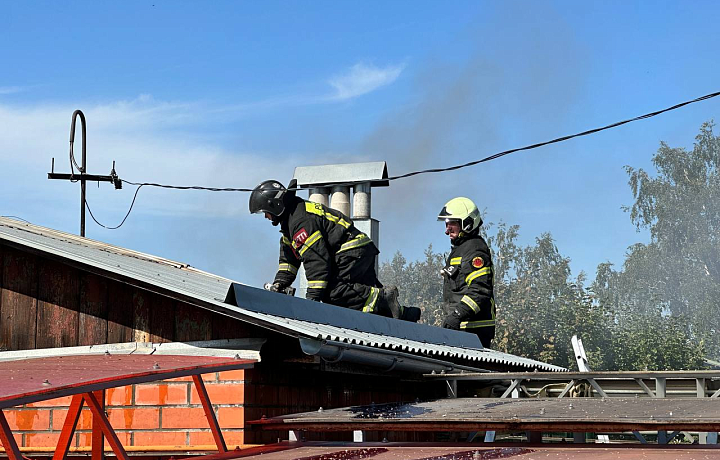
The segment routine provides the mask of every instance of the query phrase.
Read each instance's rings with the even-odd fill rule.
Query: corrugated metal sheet
[[[480,350],[433,344],[364,332],[324,324],[293,319],[252,311],[224,303],[225,296],[234,281],[193,268],[186,264],[110,245],[74,235],[6,218],[0,218],[0,239],[20,246],[34,249],[99,271],[113,274],[160,288],[186,298],[195,300],[198,305],[278,332],[294,336],[338,341],[446,359],[482,363],[495,363],[540,370],[561,371],[566,369],[536,361],[487,349]]]

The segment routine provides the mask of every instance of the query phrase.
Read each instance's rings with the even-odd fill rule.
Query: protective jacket
[[[459,317],[459,328],[468,332],[476,333],[485,347],[489,347],[495,333],[495,304],[493,290],[493,267],[488,246],[481,236],[476,232],[459,236],[452,242],[452,248],[443,271],[444,280],[443,293],[443,298],[448,319],[454,316]]]
[[[274,282],[282,286],[289,286],[294,280],[301,263],[304,264],[305,272],[308,282],[306,298],[369,312],[375,312],[381,285],[375,273],[375,257],[380,253],[372,241],[366,234],[356,229],[351,219],[340,212],[317,203],[306,201],[297,197],[289,197],[285,210],[280,221],[281,233],[279,267]]]

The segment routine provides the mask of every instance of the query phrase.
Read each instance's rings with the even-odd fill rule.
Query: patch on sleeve
[[[308,232],[303,228],[302,228],[297,232],[293,235],[294,248],[298,248],[303,245],[308,238],[309,236]]]
[[[476,268],[480,268],[484,266],[484,262],[482,258],[480,257],[476,257],[472,259],[472,266]]]

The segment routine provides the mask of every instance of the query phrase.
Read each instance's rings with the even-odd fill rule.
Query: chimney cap
[[[372,162],[340,164],[296,167],[293,178],[297,180],[298,187],[303,188],[309,188],[325,186],[330,186],[334,184],[348,184],[365,183],[370,182],[373,187],[389,185],[387,167],[386,162],[382,161],[380,162]]]

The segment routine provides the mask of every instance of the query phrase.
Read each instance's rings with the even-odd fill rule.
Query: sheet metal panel
[[[389,185],[386,162],[367,162],[365,163],[337,164],[331,165],[312,166],[296,167],[293,178],[298,180],[298,186],[305,188],[313,186],[318,186],[337,183],[354,183],[373,182],[373,187]]]
[[[146,284],[175,294],[179,297],[204,308],[291,336],[328,339],[450,359],[460,359],[478,363],[487,362],[506,364],[532,369],[555,371],[566,370],[560,367],[488,349],[476,350],[465,348],[450,340],[444,345],[359,331],[347,328],[282,317],[254,311],[223,303],[233,281],[222,277],[198,270],[185,264],[133,251],[58,231],[6,218],[0,218],[0,240],[9,242],[68,260],[101,273],[108,273]],[[127,302],[133,299],[121,299],[109,292],[109,314],[108,337],[115,337],[117,342],[134,341],[138,338],[127,336],[131,332],[126,325],[129,318],[114,318],[119,314],[132,314],[126,307]],[[253,290],[263,292],[259,289],[248,287],[247,291]],[[477,336],[453,332],[473,338]],[[385,320],[392,323],[399,320]]]
[[[126,385],[219,371],[250,368],[255,361],[220,357],[193,356],[153,355],[78,355],[72,356],[52,357],[0,362],[0,409],[58,397],[83,393]]]
[[[484,398],[460,398],[402,404],[383,404],[350,407],[267,418],[250,422],[264,429],[284,430],[333,431],[367,430],[374,431],[470,431],[501,430],[612,432],[639,430],[691,430],[712,432],[720,430],[720,400],[679,398],[656,399],[652,398],[624,398],[510,399]]]
[[[459,359],[480,363],[485,362],[502,364],[556,372],[562,372],[567,370],[561,367],[489,349],[470,349],[452,346],[431,344],[410,340],[356,331],[320,324],[296,320],[288,321],[285,327],[312,338],[361,345],[365,345],[390,350],[421,354],[435,358],[444,358]]]

